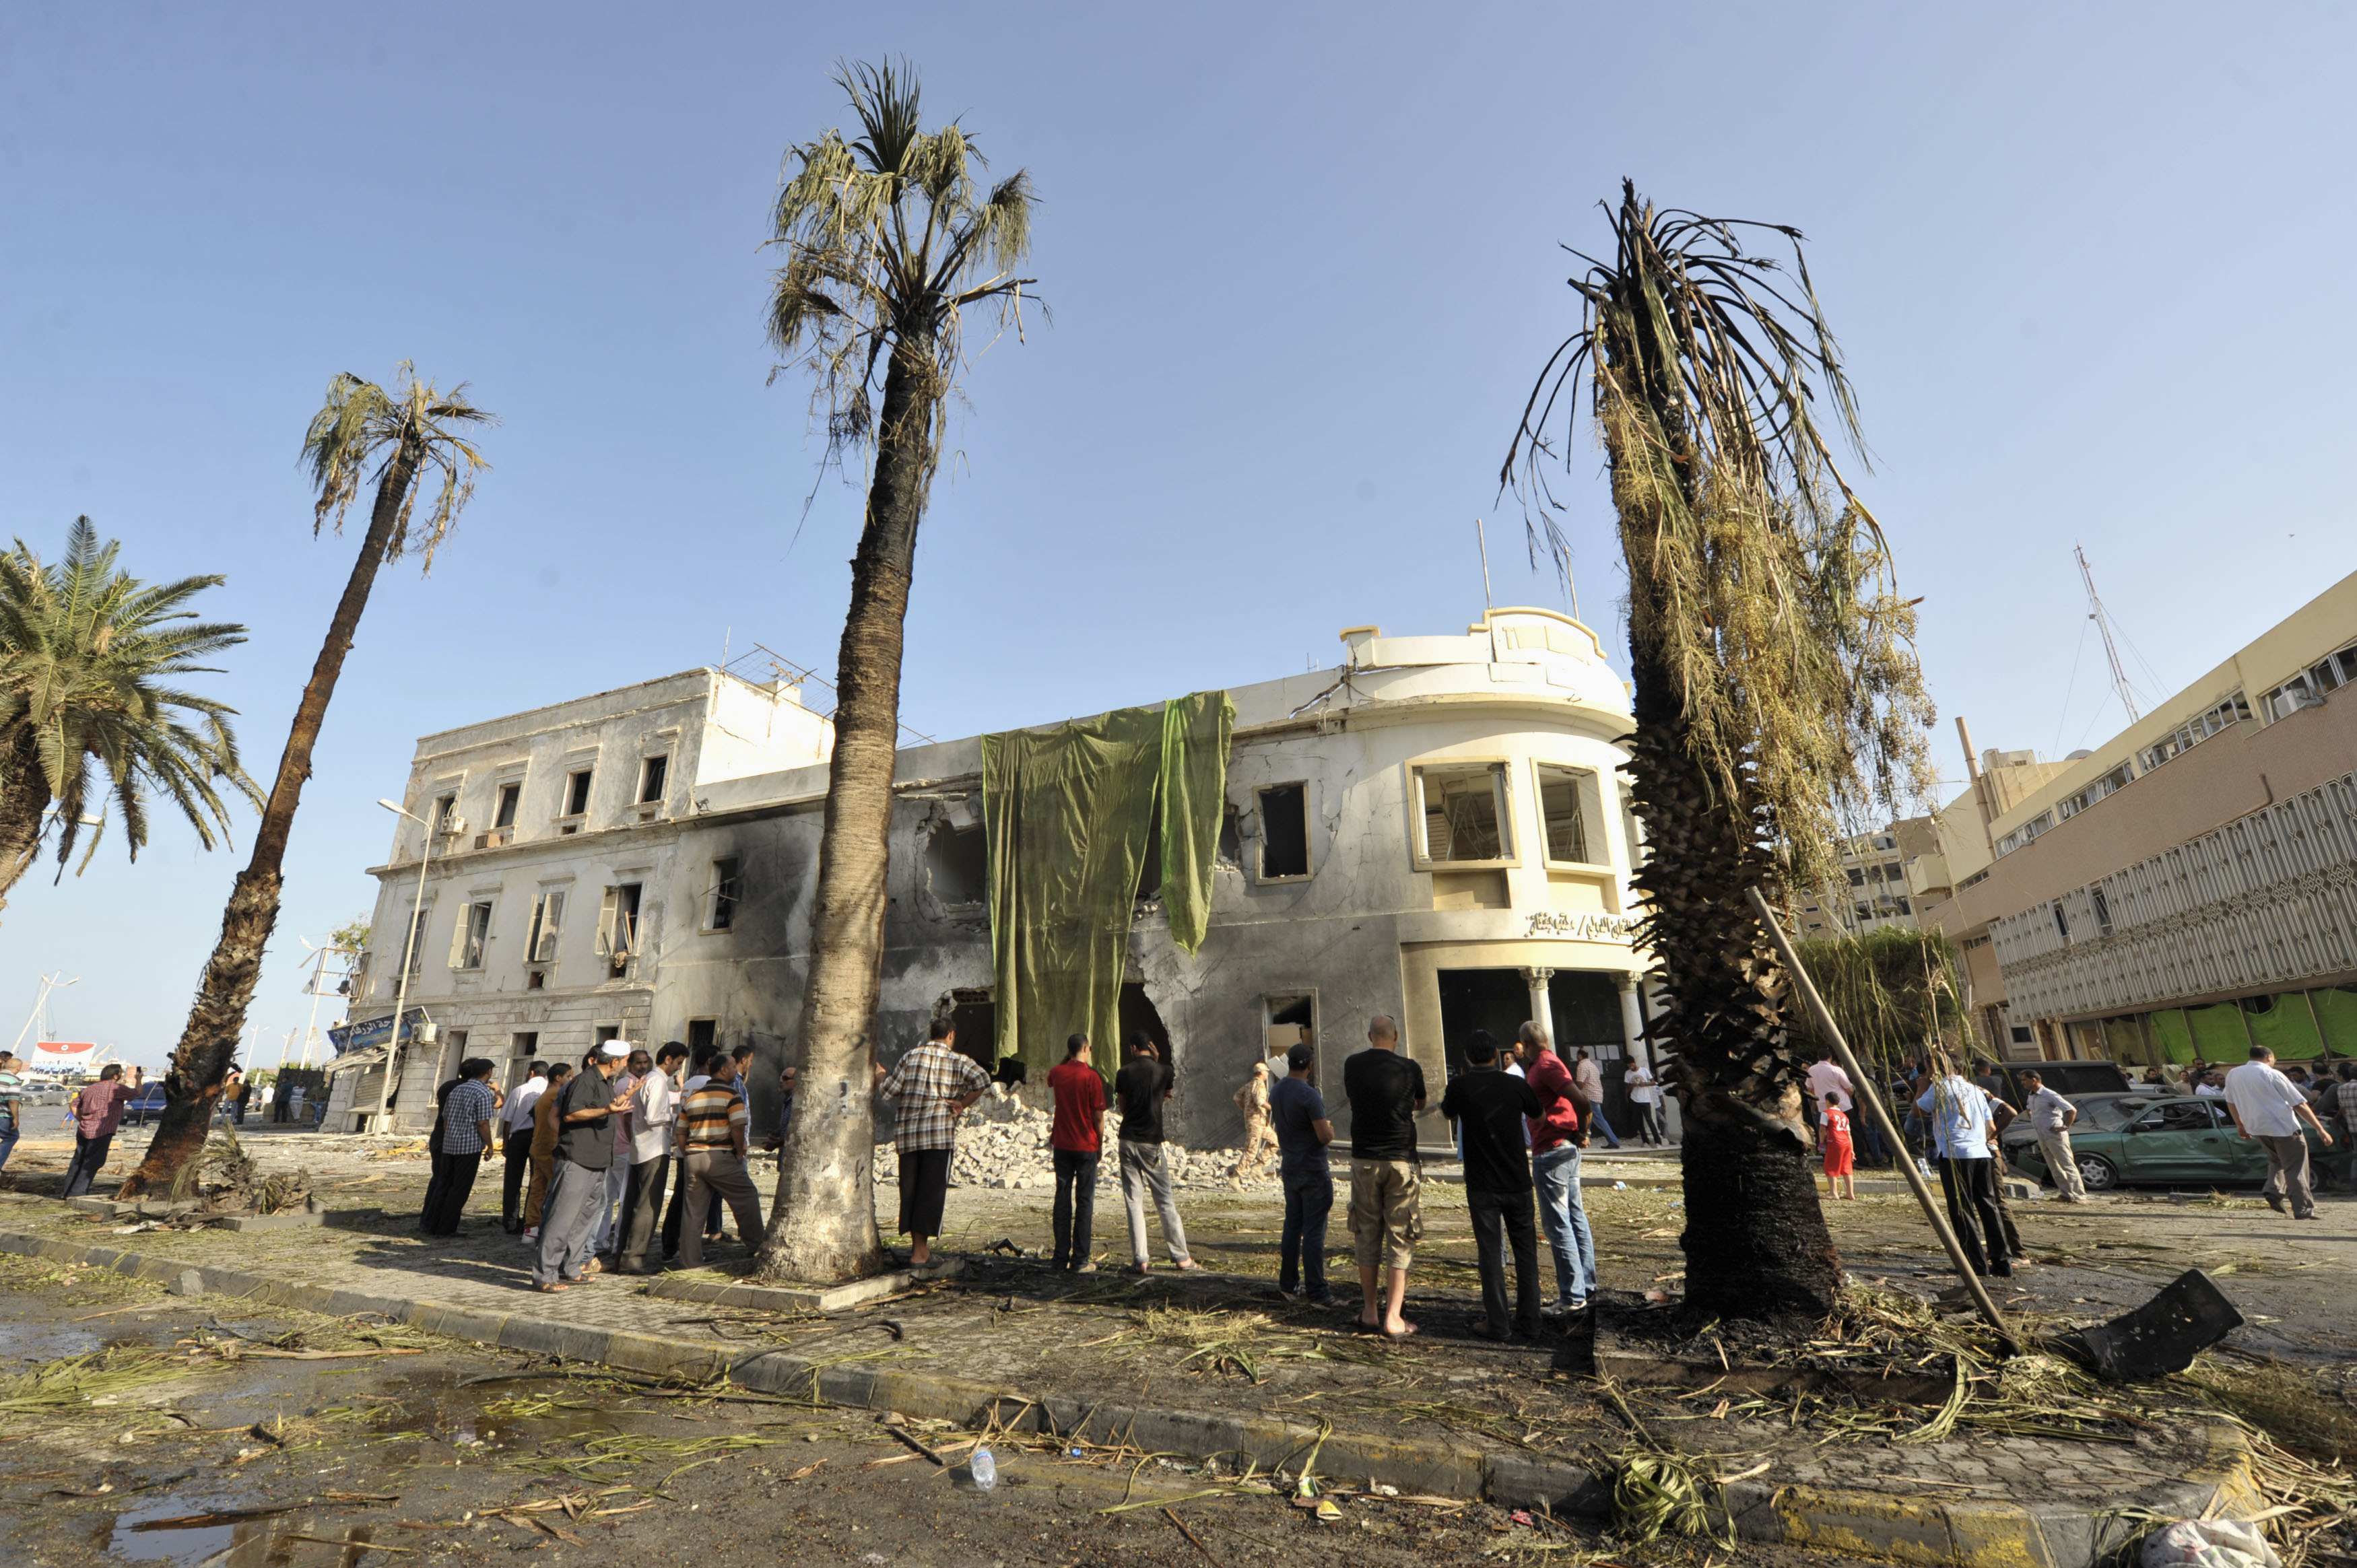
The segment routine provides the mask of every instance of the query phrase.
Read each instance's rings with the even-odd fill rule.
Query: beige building
[[[1587,626],[1544,609],[1495,609],[1458,635],[1400,636],[1352,628],[1334,667],[1239,687],[1207,940],[1191,954],[1173,940],[1154,877],[1137,891],[1120,1018],[1168,1047],[1179,1078],[1172,1126],[1189,1144],[1225,1144],[1241,1130],[1231,1092],[1267,1050],[1308,1039],[1330,1097],[1372,1013],[1394,1014],[1436,1092],[1473,1028],[1509,1036],[1524,1018],[1548,1018],[1564,1046],[1594,1051],[1617,1098],[1620,1059],[1645,1018],[1629,872],[1639,851],[1620,776],[1631,724],[1628,695]],[[407,811],[375,877],[374,939],[355,986],[353,1018],[387,1034],[406,958],[408,1010],[436,1026],[431,1047],[404,1048],[388,1090],[379,1051],[348,1051],[328,1124],[365,1124],[384,1094],[395,1126],[430,1124],[435,1087],[465,1055],[491,1057],[512,1079],[533,1057],[576,1058],[600,1037],[753,1046],[756,1117],[774,1116],[778,1066],[800,1059],[800,1008],[833,727],[791,687],[705,669],[448,730],[419,739],[399,794]],[[996,1020],[982,811],[982,741],[970,737],[904,747],[898,761],[879,1026],[888,1057],[920,1039],[929,1015],[955,1015],[961,1047],[989,1059]],[[1054,1041],[1080,1020],[1048,1021]]]
[[[1884,928],[1917,929],[1927,892],[1944,896],[1946,873],[1934,818],[1921,816],[1899,820],[1880,830],[1847,839],[1840,848],[1844,883],[1833,890],[1835,897],[1804,898],[1799,914],[1802,935],[1816,937],[1863,933]]]
[[[2102,746],[2059,764],[1975,768],[1975,787],[1941,814],[1939,838],[1953,892],[1924,911],[1964,947],[1975,1009],[2012,1050],[2134,1060],[2236,1059],[2259,1042],[2289,1058],[2357,1054],[2357,575],[2334,585]]]

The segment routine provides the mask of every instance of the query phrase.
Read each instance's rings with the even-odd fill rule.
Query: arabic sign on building
[[[383,1047],[391,1034],[392,1014],[376,1018],[331,1028],[328,1032],[331,1043],[339,1056],[358,1049]],[[423,1008],[412,1008],[404,1015],[401,1036],[404,1043],[411,1041],[427,1019]]]
[[[1528,917],[1527,937],[1552,937],[1632,945],[1637,939],[1636,921],[1630,916],[1597,911],[1577,912],[1537,911]]]

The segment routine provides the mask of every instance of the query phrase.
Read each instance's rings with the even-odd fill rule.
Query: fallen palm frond
[[[572,1475],[586,1479],[601,1479],[614,1466],[636,1469],[671,1459],[687,1460],[671,1470],[649,1489],[659,1490],[680,1474],[740,1451],[782,1444],[789,1437],[751,1432],[672,1438],[631,1434],[605,1434],[586,1441],[583,1454],[571,1457],[536,1456],[515,1461],[516,1467],[546,1473]]]
[[[1689,1453],[1654,1436],[1633,1412],[1611,1378],[1598,1379],[1598,1389],[1630,1427],[1632,1441],[1614,1450],[1591,1449],[1591,1457],[1608,1487],[1614,1529],[1644,1543],[1665,1535],[1710,1540],[1733,1549],[1733,1524],[1723,1487],[1733,1477],[1720,1474],[1717,1456]],[[1745,1477],[1760,1473],[1765,1465],[1743,1472]]]
[[[115,1348],[55,1359],[0,1380],[0,1416],[60,1415],[118,1403],[167,1378],[195,1369],[188,1359],[162,1351],[134,1348]]]

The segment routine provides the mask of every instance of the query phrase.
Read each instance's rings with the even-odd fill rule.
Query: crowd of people
[[[652,1052],[617,1038],[598,1044],[579,1065],[536,1060],[511,1094],[500,1091],[490,1058],[468,1058],[438,1090],[430,1181],[417,1223],[428,1236],[454,1235],[486,1158],[502,1157],[502,1227],[533,1248],[533,1287],[560,1293],[605,1270],[630,1275],[699,1266],[727,1210],[746,1248],[759,1247],[765,1219],[747,1165],[752,1136],[745,1078],[753,1052],[667,1044]],[[1366,1047],[1343,1061],[1340,1089],[1351,1108],[1347,1219],[1361,1288],[1359,1331],[1403,1339],[1418,1330],[1403,1314],[1407,1277],[1424,1227],[1420,1122],[1437,1113],[1456,1124],[1463,1153],[1466,1198],[1480,1256],[1486,1333],[1500,1339],[1539,1333],[1544,1317],[1583,1312],[1597,1283],[1597,1257],[1579,1188],[1580,1152],[1602,1123],[1600,1080],[1584,1054],[1566,1064],[1534,1021],[1504,1044],[1477,1030],[1464,1043],[1465,1068],[1434,1106],[1421,1066],[1402,1051],[1396,1022],[1381,1015],[1369,1022]],[[1046,1080],[1053,1101],[1052,1268],[1095,1272],[1094,1197],[1106,1138],[1113,1138],[1133,1271],[1153,1272],[1155,1230],[1170,1269],[1195,1269],[1165,1153],[1165,1112],[1176,1088],[1171,1068],[1150,1037],[1132,1032],[1110,1083],[1093,1063],[1090,1037],[1075,1033]],[[1282,1078],[1260,1066],[1237,1099],[1247,1118],[1246,1158],[1273,1148],[1285,1198],[1277,1287],[1286,1296],[1331,1306],[1325,1243],[1336,1194],[1333,1121],[1313,1076],[1316,1050],[1305,1042],[1287,1050]],[[991,1089],[991,1077],[957,1047],[954,1024],[944,1018],[874,1084],[893,1116],[899,1181],[898,1223],[914,1268],[928,1266],[942,1227],[958,1120]],[[1555,1300],[1543,1307],[1537,1249],[1543,1236],[1554,1262]],[[795,1072],[782,1074],[785,1111],[769,1144],[781,1144],[791,1122]],[[1504,1273],[1510,1260],[1516,1274],[1511,1306]]]

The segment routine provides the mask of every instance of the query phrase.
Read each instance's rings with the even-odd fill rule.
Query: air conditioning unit
[[[447,838],[461,838],[468,832],[468,825],[465,819],[455,814],[446,820],[437,830],[438,833]]]

